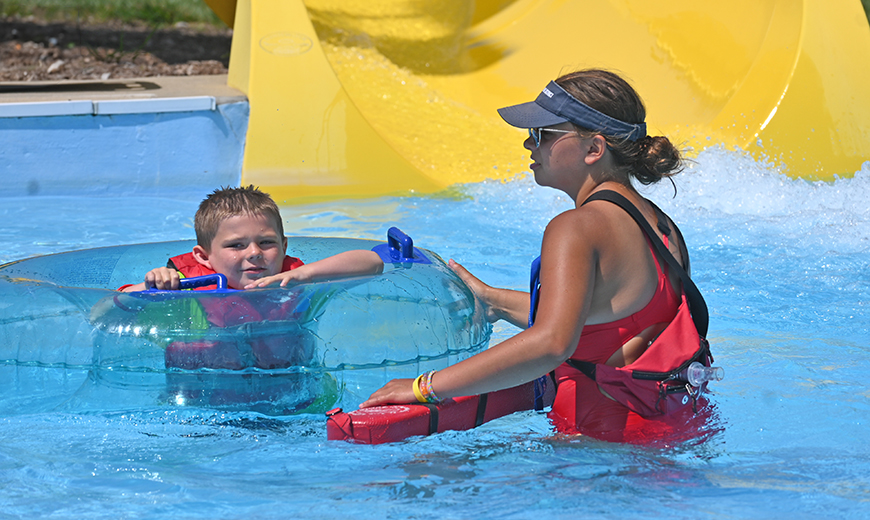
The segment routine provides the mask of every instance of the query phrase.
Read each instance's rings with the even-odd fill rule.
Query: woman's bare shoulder
[[[596,201],[577,208],[566,211],[554,217],[547,226],[545,234],[569,237],[586,241],[605,240],[612,237],[613,233],[618,232],[624,225],[623,219],[619,218],[620,208],[610,203],[603,201]]]

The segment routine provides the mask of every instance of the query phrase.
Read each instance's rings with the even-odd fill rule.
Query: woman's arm
[[[493,322],[503,319],[520,328],[527,329],[530,306],[529,294],[524,292],[514,290],[497,288],[487,285],[458,263],[451,259],[448,264],[453,270],[469,287],[483,304],[486,310],[487,321]]]
[[[534,326],[499,344],[468,359],[439,371],[433,376],[432,387],[439,398],[478,394],[516,386],[534,379],[553,370],[574,353],[587,315],[590,309],[597,265],[597,251],[592,240],[586,234],[578,232],[576,215],[559,216],[547,227],[542,247],[541,288],[537,318]],[[384,404],[416,402],[411,379],[398,379],[390,382],[362,403],[361,408]]]
[[[279,282],[282,287],[292,283],[302,283],[355,276],[375,275],[383,272],[384,263],[378,254],[369,250],[353,250],[337,254],[309,264],[275,275],[263,278],[243,288],[247,289],[266,286]]]

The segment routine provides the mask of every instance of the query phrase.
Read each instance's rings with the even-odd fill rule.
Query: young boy
[[[300,283],[341,277],[377,274],[383,272],[383,262],[377,253],[366,250],[347,251],[306,265],[299,259],[286,255],[287,240],[284,235],[282,220],[278,207],[269,195],[251,185],[247,187],[217,189],[202,202],[195,215],[194,224],[197,240],[192,252],[171,258],[165,267],[156,268],[146,273],[143,283],[123,286],[119,290],[124,292],[141,291],[151,288],[177,290],[181,278],[218,273],[226,276],[229,288],[240,289],[264,287],[277,282],[283,287],[292,282]]]

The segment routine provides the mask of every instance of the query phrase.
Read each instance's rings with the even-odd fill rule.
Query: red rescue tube
[[[446,399],[440,404],[422,404],[390,405],[361,409],[346,413],[340,407],[327,412],[327,440],[343,440],[366,444],[378,444],[403,440],[407,438],[452,430],[468,430],[487,422],[514,412],[533,409],[535,402],[535,382],[530,382],[523,385],[481,395],[468,396]]]

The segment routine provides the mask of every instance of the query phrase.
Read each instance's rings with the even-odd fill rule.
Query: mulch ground
[[[0,82],[75,80],[100,80],[142,77],[227,74],[232,35],[232,29],[209,27],[190,27],[184,24],[154,30],[148,27],[113,23],[96,24],[44,22],[26,19],[7,19],[0,22]]]

